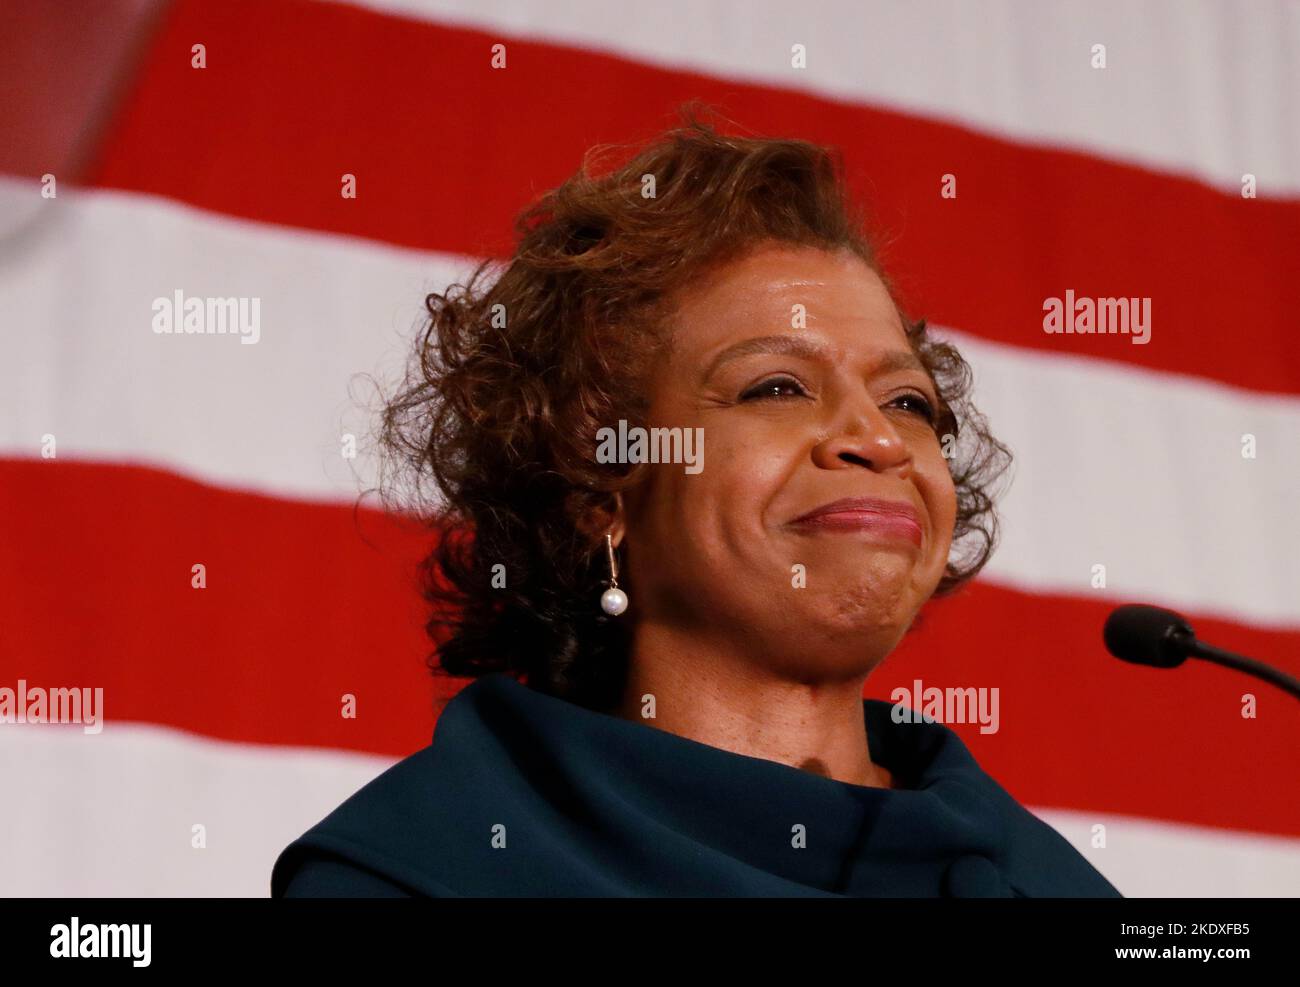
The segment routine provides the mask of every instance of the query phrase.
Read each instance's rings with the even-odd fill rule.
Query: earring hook
[[[616,554],[612,542],[612,534],[608,531],[605,536],[610,572],[610,586],[615,589],[618,585],[617,581],[618,569]]]

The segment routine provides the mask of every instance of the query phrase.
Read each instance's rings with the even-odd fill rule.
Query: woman
[[[444,534],[425,566],[439,670],[474,679],[441,712],[431,745],[384,772],[283,852],[271,878],[273,896],[435,895],[1115,896],[1119,893],[1058,834],[1025,810],[979,767],[957,736],[938,722],[897,722],[888,703],[862,699],[866,677],[896,647],[924,603],[971,580],[991,554],[997,529],[989,489],[1009,459],[967,400],[970,370],[957,352],[901,316],[845,196],[836,157],[803,141],[729,138],[692,119],[614,170],[585,167],[520,217],[518,250],[498,278],[483,264],[465,285],[427,299],[430,317],[406,386],[386,408],[384,439],[435,491]]]

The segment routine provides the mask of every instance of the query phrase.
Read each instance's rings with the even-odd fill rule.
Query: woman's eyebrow
[[[876,375],[902,370],[915,370],[929,376],[927,369],[917,355],[910,350],[892,350],[879,360],[872,371]]]
[[[828,351],[823,345],[802,336],[781,334],[753,338],[741,341],[722,350],[710,363],[701,377],[706,381],[725,363],[750,355],[763,354],[789,355],[815,359],[828,357]]]
[[[757,354],[791,355],[813,359],[829,359],[830,353],[822,344],[802,336],[782,334],[753,338],[736,343],[722,350],[711,362],[701,378],[707,380],[725,363],[746,356]],[[873,375],[884,374],[900,370],[915,370],[929,375],[923,363],[911,350],[890,350],[873,367]]]

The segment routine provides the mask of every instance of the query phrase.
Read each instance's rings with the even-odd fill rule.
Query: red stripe
[[[1299,307],[1300,202],[1258,200],[1074,153],[1015,144],[956,127],[798,93],[648,66],[593,52],[401,19],[340,5],[280,0],[228,0],[220,5],[184,0],[173,7],[93,176],[100,185],[168,196],[230,215],[468,255],[508,254],[512,217],[532,196],[566,178],[592,143],[647,138],[672,120],[671,109],[690,96],[708,98],[755,132],[801,136],[845,149],[855,192],[872,203],[893,240],[887,263],[914,310],[937,322],[1011,344],[1190,374],[1264,391],[1300,394],[1300,354],[1289,326]],[[1044,299],[1076,295],[1151,297],[1152,342],[1135,346],[1129,336],[1046,335],[1042,328]],[[508,42],[508,69],[489,68],[490,44]],[[338,193],[344,172],[357,175],[359,198],[345,201]],[[958,198],[944,201],[938,191],[945,172],[957,175]],[[208,68],[190,68],[190,47],[198,41],[207,45]]]
[[[0,555],[0,597],[7,607],[0,624],[0,686],[104,687],[107,723],[134,720],[173,726],[225,740],[335,748],[402,756],[427,744],[432,726],[431,696],[450,694],[459,682],[434,683],[423,666],[422,612],[411,576],[428,536],[372,510],[296,503],[225,491],[146,468],[32,461],[0,461],[0,504],[7,518],[52,519],[46,524],[10,524],[8,551]],[[1099,632],[1109,605],[1099,600],[1027,595],[978,583],[957,598],[932,604],[919,627],[871,680],[869,694],[888,699],[893,688],[921,679],[925,686],[1000,689],[999,732],[983,736],[975,724],[954,724],[984,766],[1024,803],[1300,836],[1300,809],[1290,784],[1300,733],[1295,702],[1275,689],[1219,668],[1192,663],[1173,672],[1136,668],[1106,656]],[[1217,644],[1299,669],[1300,635],[1196,619],[1197,631]],[[1259,717],[1242,720],[1239,700],[1246,691],[1258,695]],[[208,589],[190,588],[193,563],[207,564]],[[344,693],[358,697],[356,720],[339,715]]]
[[[1196,660],[1170,671],[1121,663],[1105,650],[1100,633],[1114,602],[1015,591],[978,582],[953,600],[931,602],[921,622],[870,680],[868,693],[887,700],[896,686],[910,690],[918,677],[925,687],[999,687],[1000,722],[998,733],[983,735],[976,724],[952,724],[986,769],[1023,802],[1033,805],[1136,815],[1206,825],[1300,836],[1300,803],[1294,797],[1294,777],[1300,745],[1300,712],[1291,696],[1253,678]],[[1200,638],[1300,674],[1300,632],[1265,630],[1187,614]],[[1244,695],[1256,696],[1257,716],[1242,718]]]
[[[48,519],[47,523],[8,524],[7,549],[0,557],[0,589],[8,611],[0,624],[0,686],[15,687],[19,676],[34,685],[103,687],[107,722],[129,720],[169,725],[229,740],[328,747],[400,755],[428,744],[434,722],[431,679],[422,662],[427,649],[412,568],[424,538],[375,510],[298,503],[218,489],[146,467],[0,460],[0,500],[6,518]],[[357,696],[357,718],[345,720],[340,713],[344,694]],[[191,566],[206,565],[207,589],[191,588]]]

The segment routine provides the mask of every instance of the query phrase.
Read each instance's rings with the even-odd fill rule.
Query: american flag
[[[679,104],[702,99],[755,134],[803,138],[840,149],[852,191],[886,239],[884,263],[910,309],[957,343],[976,371],[976,402],[1016,457],[998,552],[972,587],[926,607],[918,626],[868,683],[877,699],[914,684],[1000,689],[1000,730],[953,724],[986,771],[1062,834],[1127,896],[1268,896],[1300,894],[1300,709],[1278,689],[1201,662],[1171,672],[1124,665],[1105,654],[1100,627],[1114,604],[1142,600],[1186,613],[1204,639],[1300,673],[1300,341],[1300,5],[1288,2],[918,2],[370,0],[363,4],[300,0],[114,0],[97,4],[11,5],[0,15],[0,257],[1,385],[0,689],[102,689],[102,726],[0,722],[0,891],[8,895],[265,896],[278,851],[384,768],[429,743],[439,705],[464,683],[430,676],[415,569],[428,535],[376,503],[372,444],[379,385],[399,374],[427,294],[464,277],[482,257],[509,257],[514,215],[566,178],[595,143],[639,143],[673,124]],[[1046,307],[1068,297],[1146,299],[1150,335],[1045,332]],[[223,311],[257,333],[212,332]]]

